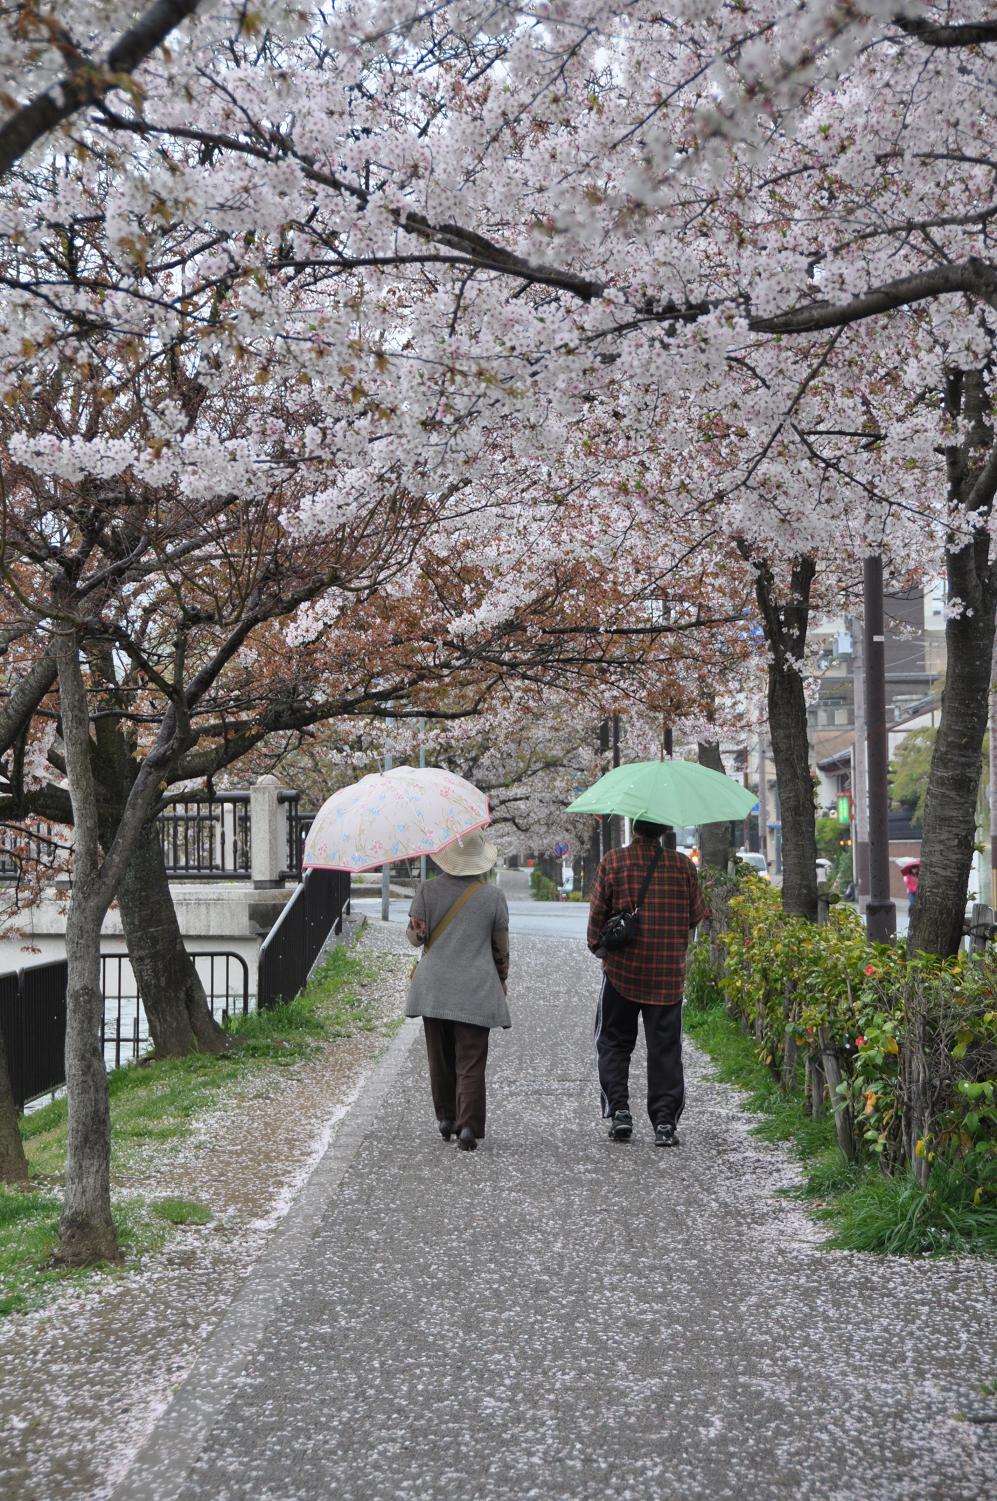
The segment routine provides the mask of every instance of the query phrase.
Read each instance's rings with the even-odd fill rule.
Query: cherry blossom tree
[[[663,532],[692,512],[738,543],[762,582],[790,579],[774,617],[788,628],[783,671],[797,672],[804,574],[831,550],[876,551],[904,505],[920,512],[919,554],[945,555],[951,576],[950,673],[926,813],[922,913],[913,940],[943,950],[952,944],[972,842],[964,812],[953,826],[948,799],[964,809],[980,764],[979,678],[994,635],[989,520],[997,479],[992,431],[991,347],[997,278],[992,255],[992,20],[979,4],[763,3],[723,9],[690,2],[665,19],[657,6],[580,0],[514,6],[459,0],[426,10],[396,0],[323,8],[261,0],[252,5],[84,7],[69,1],[55,19],[35,4],[0,22],[7,76],[19,80],[0,133],[2,151],[0,392],[11,409],[31,394],[49,362],[97,392],[128,362],[180,360],[198,402],[224,402],[234,373],[286,394],[280,426],[258,422],[234,450],[177,404],[82,449],[45,433],[22,441],[20,464],[73,485],[129,474],[223,509],[235,481],[269,492],[322,455],[335,455],[334,478],[311,489],[313,523],[332,529],[362,503],[372,462],[415,498],[480,481],[484,455],[497,488],[522,477],[521,495],[577,495],[591,473],[590,435],[614,427],[650,442],[687,474],[659,494]],[[53,608],[61,680],[73,694],[74,642],[92,638],[76,580]],[[548,670],[551,639],[575,626],[524,624],[513,627],[527,671]],[[191,708],[151,745],[152,765],[177,759]],[[456,619],[470,636],[495,622],[485,601]],[[888,390],[903,373],[885,423],[869,409]],[[713,430],[726,453],[707,452],[693,438]],[[616,513],[592,518],[590,546]]]

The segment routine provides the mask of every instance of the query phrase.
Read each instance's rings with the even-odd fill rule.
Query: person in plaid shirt
[[[656,1146],[679,1146],[676,1128],[685,1102],[681,1047],[681,1017],[687,949],[692,931],[709,915],[693,862],[671,849],[662,849],[639,914],[635,937],[623,947],[605,953],[595,1032],[603,1117],[610,1121],[609,1135],[612,1140],[629,1140],[634,1124],[629,1108],[629,1066],[642,1016],[647,1054],[648,1113],[655,1132]],[[597,952],[602,926],[614,912],[634,909],[665,826],[639,820],[633,824],[633,843],[605,854],[597,869],[591,893],[587,940],[591,952]]]

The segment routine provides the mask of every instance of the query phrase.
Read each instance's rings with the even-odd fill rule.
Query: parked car
[[[735,857],[747,866],[757,876],[761,879],[768,881],[770,878],[764,855],[760,852],[756,852],[744,850],[738,850]]]

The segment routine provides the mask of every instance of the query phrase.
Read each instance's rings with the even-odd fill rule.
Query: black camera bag
[[[594,951],[597,957],[604,958],[608,952],[616,951],[626,946],[636,935],[640,910],[647,892],[651,879],[660,859],[661,849],[660,844],[655,852],[639,892],[637,902],[632,911],[623,910],[612,914],[603,925],[600,931],[598,947]]]

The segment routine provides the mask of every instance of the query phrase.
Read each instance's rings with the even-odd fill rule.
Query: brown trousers
[[[458,1132],[468,1126],[479,1140],[485,1136],[485,1075],[490,1029],[478,1025],[425,1017],[424,1024],[433,1106],[438,1121],[447,1120],[454,1122]]]

